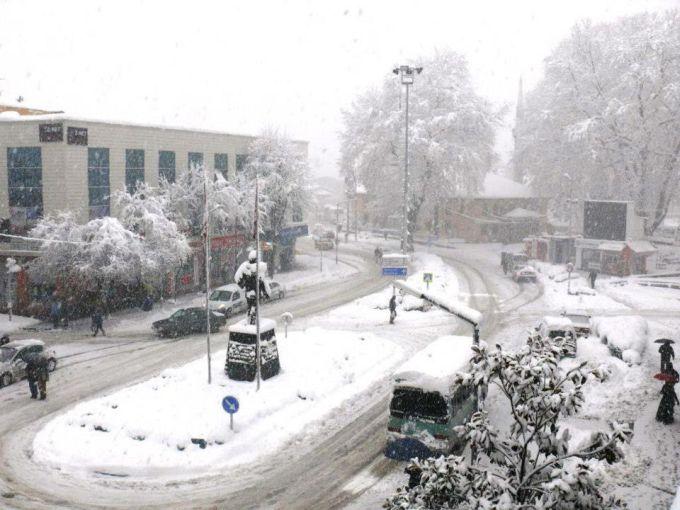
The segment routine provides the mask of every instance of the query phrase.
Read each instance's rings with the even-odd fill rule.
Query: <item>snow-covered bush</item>
[[[621,444],[631,438],[632,433],[627,425],[612,424],[610,433],[596,432],[585,442],[576,447],[570,446],[570,431],[561,427],[559,417],[576,413],[584,401],[583,386],[591,375],[598,379],[606,376],[597,369],[587,369],[585,363],[563,372],[557,364],[566,347],[551,339],[549,344],[534,336],[527,346],[513,353],[503,351],[499,346],[491,353],[484,347],[475,347],[471,373],[460,376],[459,383],[473,383],[482,391],[488,383],[498,388],[503,398],[507,400],[511,416],[510,427],[492,425],[486,412],[476,412],[467,424],[457,429],[471,443],[471,459],[452,455],[413,461],[409,469],[421,469],[420,484],[411,489],[399,489],[383,506],[391,510],[415,510],[453,508],[464,510],[489,509],[596,510],[622,508],[622,502],[601,493],[601,461],[612,463],[622,459]]]
[[[608,346],[611,354],[631,364],[639,364],[645,349],[648,342],[648,325],[646,319],[640,316],[619,316],[615,317],[597,317],[592,319],[592,328],[593,334],[599,336],[602,342]]]

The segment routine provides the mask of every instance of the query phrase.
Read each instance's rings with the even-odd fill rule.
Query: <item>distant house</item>
[[[469,242],[501,242],[508,243],[521,242],[525,237],[542,233],[545,229],[547,218],[547,198],[536,196],[530,187],[497,174],[487,174],[478,193],[453,197],[447,200],[445,206],[444,224],[445,236],[461,238]]]

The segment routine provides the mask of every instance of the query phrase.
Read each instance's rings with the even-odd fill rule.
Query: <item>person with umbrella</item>
[[[661,392],[662,396],[656,416],[656,420],[665,424],[670,424],[674,422],[674,406],[680,402],[674,390],[674,386],[677,379],[673,382],[669,381],[663,384]]]
[[[663,338],[655,340],[655,343],[659,343],[663,345],[661,345],[658,351],[661,357],[660,361],[661,365],[660,369],[661,373],[669,373],[669,367],[672,368],[671,359],[675,360],[674,359],[674,351],[671,345],[675,342],[672,340]]]

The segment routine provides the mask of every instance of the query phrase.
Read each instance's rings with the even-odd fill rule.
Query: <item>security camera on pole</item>
[[[408,186],[409,182],[408,161],[409,116],[409,88],[414,82],[414,74],[421,74],[423,67],[412,67],[405,64],[393,69],[393,73],[400,76],[401,84],[406,86],[405,119],[405,143],[404,166],[404,184],[403,213],[402,236],[401,243],[402,253],[407,253],[408,231]]]

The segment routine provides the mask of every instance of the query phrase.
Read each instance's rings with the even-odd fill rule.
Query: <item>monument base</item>
[[[230,379],[244,381],[253,381],[256,376],[256,325],[250,325],[246,319],[229,327],[229,337],[225,367],[225,373]],[[262,379],[267,379],[278,374],[280,370],[280,363],[275,333],[275,322],[270,319],[260,319],[260,353],[261,375]]]

